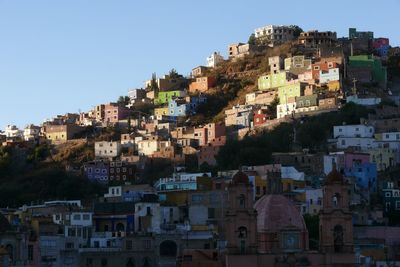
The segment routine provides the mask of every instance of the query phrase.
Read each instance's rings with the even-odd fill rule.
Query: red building
[[[268,114],[268,110],[262,108],[255,111],[253,118],[254,126],[256,126],[261,125],[265,123],[270,119],[270,115]]]
[[[322,61],[312,64],[312,78],[315,80],[319,80],[320,76],[320,71],[328,72],[330,68],[331,69],[338,68],[338,64],[334,61],[330,61],[322,59],[320,60]]]

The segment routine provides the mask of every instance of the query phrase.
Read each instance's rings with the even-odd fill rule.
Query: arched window
[[[332,198],[332,203],[333,207],[338,207],[339,205],[340,198],[340,194],[339,193],[335,193]]]
[[[124,232],[125,227],[123,223],[118,223],[116,226],[116,231],[119,232]]]
[[[239,207],[241,208],[245,208],[245,197],[242,193],[239,197]]]
[[[126,267],[135,267],[135,263],[133,262],[135,262],[133,258],[129,258],[126,264]]]
[[[343,238],[343,227],[340,225],[336,225],[334,228],[334,251],[337,252],[342,252],[343,250],[344,243]]]
[[[243,239],[247,238],[247,228],[243,226],[242,226],[238,228],[238,238]]]

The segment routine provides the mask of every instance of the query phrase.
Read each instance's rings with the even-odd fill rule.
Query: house
[[[107,161],[90,161],[92,162],[87,162],[83,164],[83,170],[85,174],[85,175],[89,180],[94,181],[101,183],[108,183],[109,179],[109,162]]]
[[[359,105],[368,106],[372,106],[379,105],[381,102],[381,98],[377,97],[363,97],[361,98],[357,96],[359,95],[351,95],[346,97],[346,103],[348,103],[352,102]]]
[[[377,173],[376,164],[374,163],[352,163],[354,164],[350,167],[344,169],[344,173],[346,177],[354,177],[357,185],[365,189],[367,189],[371,192],[376,192],[377,190]]]
[[[320,75],[321,71],[324,72],[328,72],[329,70],[338,68],[338,64],[335,61],[327,59],[321,59],[320,61],[313,64],[312,65],[312,73],[313,79],[318,80],[320,79]]]
[[[110,141],[112,142],[106,141],[99,141],[95,142],[95,157],[98,158],[114,158],[119,156],[121,152],[121,145],[120,141]]]
[[[283,86],[287,84],[287,81],[291,80],[293,76],[289,73],[284,71],[280,72],[279,72],[261,76],[258,79],[258,89],[261,90],[267,90],[277,88]]]
[[[142,88],[136,88],[134,89],[130,89],[128,92],[128,96],[130,99],[131,104],[136,104],[134,103],[142,102],[142,100],[146,98],[146,90]]]
[[[108,123],[115,124],[113,123],[118,123],[118,121],[125,119],[130,115],[130,111],[128,108],[121,106],[118,105],[114,103],[111,103],[104,105],[104,118],[103,122]]]
[[[366,138],[370,138],[374,137],[374,132],[375,134],[374,128],[373,126],[365,125],[359,124],[361,125],[348,125],[334,126],[333,131],[333,136],[334,138],[343,137],[353,137]]]
[[[253,124],[254,126],[258,126],[262,125],[268,121],[269,119],[270,121],[271,116],[269,113],[268,108],[263,107],[265,108],[260,108],[255,110],[253,120]]]
[[[24,139],[26,141],[30,141],[37,140],[39,136],[41,129],[41,127],[31,124],[26,126],[23,133]]]
[[[289,84],[279,87],[278,90],[279,103],[282,104],[291,103],[295,102],[295,98],[304,95],[305,83],[295,82],[290,84]]]
[[[318,105],[319,109],[332,109],[337,108],[337,99],[334,97],[327,97],[329,98],[324,98],[318,99]]]
[[[225,111],[225,125],[228,126],[235,126],[239,128],[243,128],[250,127],[251,125],[251,121],[253,117],[253,106],[249,106],[239,105],[240,106],[235,106],[230,109],[226,110]]]
[[[277,91],[273,90],[274,91],[257,91],[252,93],[246,94],[246,100],[245,105],[263,105],[263,106],[271,104],[277,97]]]
[[[43,131],[44,135],[50,142],[55,143],[60,143],[65,142],[72,139],[79,133],[85,129],[75,124],[54,125],[50,124],[44,124],[43,127]]]
[[[229,58],[234,59],[242,58],[248,55],[252,55],[257,54],[262,50],[262,47],[256,46],[256,45],[239,43],[235,43],[228,46],[228,52]]]
[[[376,38],[375,40],[374,38],[371,44],[372,49],[381,57],[387,57],[388,52],[390,48],[389,39],[387,38]]]
[[[200,66],[193,68],[191,72],[191,76],[194,77],[204,76],[205,73],[208,68],[208,67],[203,66]]]
[[[186,96],[186,92],[181,90],[174,90],[172,91],[160,91],[157,96],[154,100],[154,103],[157,105],[167,104],[174,98],[178,97],[182,97]]]
[[[109,180],[112,181],[135,181],[136,179],[137,169],[136,165],[125,161],[111,161],[109,164]]]
[[[299,37],[298,38],[298,42],[299,44],[304,46],[305,47],[315,48],[321,46],[330,46],[336,43],[337,39],[336,32],[327,31],[323,32],[320,32],[316,30],[311,30],[313,31],[301,32]]]
[[[23,131],[19,129],[18,128],[17,126],[13,125],[7,125],[4,132],[6,136],[6,138],[23,138]]]
[[[349,39],[366,38],[370,40],[372,40],[374,37],[374,33],[370,31],[357,31],[357,29],[355,28],[349,28]]]
[[[296,112],[296,102],[291,102],[293,103],[281,104],[277,105],[277,117],[278,119],[283,118],[286,116],[291,115]]]
[[[366,152],[370,155],[370,159],[369,159],[371,163],[375,163],[377,167],[377,171],[384,171],[398,164],[398,150],[387,147],[383,147],[379,148],[370,149]]]
[[[298,75],[305,72],[313,70],[312,69],[312,63],[311,59],[306,59],[304,55],[298,55],[300,56],[295,56],[287,58],[284,59],[284,70],[289,72],[295,75]]]
[[[318,96],[315,94],[312,95],[302,96],[295,97],[296,104],[296,108],[298,109],[300,108],[307,107],[318,106]]]
[[[168,108],[168,116],[176,117],[189,115],[190,110],[191,112],[190,106],[186,101],[186,99],[182,98],[174,98],[169,101]]]
[[[333,68],[335,69],[330,69],[327,71],[320,71],[319,76],[319,83],[322,84],[326,84],[333,81],[339,81],[340,77],[339,70],[339,68]]]
[[[194,133],[193,138],[198,140],[199,142],[197,143],[201,146],[204,146],[208,144],[219,137],[226,136],[226,131],[225,124],[223,123],[210,123],[200,127],[198,127],[194,129]]]
[[[197,77],[193,82],[189,84],[189,91],[190,93],[205,92],[209,90],[211,88],[215,86],[216,80],[214,77],[209,77],[205,76],[203,77]]]
[[[270,73],[275,74],[279,72],[283,69],[283,59],[279,56],[268,57],[268,64],[270,68]]]
[[[173,78],[168,75],[165,75],[161,78],[156,78],[148,80],[145,83],[145,88],[151,88],[155,94],[156,96],[158,92],[170,91],[179,91],[186,87],[187,81],[187,79],[183,77],[179,77]],[[156,83],[155,84],[157,88],[152,88],[152,83]]]
[[[215,157],[217,156],[220,149],[220,146],[213,145],[211,144],[207,144],[209,145],[201,146],[199,149],[198,154],[197,152],[198,165],[199,167],[203,165],[202,164],[206,163],[210,166],[215,166],[217,162]]]
[[[143,155],[148,156],[152,155],[154,152],[158,151],[162,148],[171,146],[171,141],[165,141],[159,140],[155,137],[145,140],[138,141],[138,151],[139,155]]]
[[[294,39],[294,30],[292,26],[276,25],[269,25],[258,28],[256,28],[254,32],[256,38],[262,42],[266,44],[272,44],[270,45],[278,44],[290,41]]]
[[[219,52],[214,52],[208,57],[207,58],[207,67],[214,68],[224,61],[223,55],[222,57]]]
[[[154,114],[157,120],[162,120],[163,118],[163,116],[168,116],[168,107],[158,107],[160,108],[155,108],[154,110]]]
[[[355,56],[350,56],[349,59],[347,71],[347,75],[350,79],[354,78],[360,81],[367,82],[372,81],[380,83],[385,89],[387,82],[387,71],[386,67],[382,66],[381,60],[370,55],[359,55]],[[361,75],[367,74],[368,80]]]
[[[384,208],[385,214],[394,213],[400,214],[400,190],[399,186],[394,183],[396,182],[391,181],[387,181],[383,183],[382,194]]]

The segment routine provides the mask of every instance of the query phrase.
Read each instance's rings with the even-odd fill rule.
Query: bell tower
[[[240,171],[238,171],[233,177],[228,189],[228,195],[229,207],[225,215],[225,238],[226,236],[228,254],[255,254],[257,250],[257,241],[256,237],[257,233],[256,229],[257,213],[253,207],[253,188],[246,174]]]
[[[341,173],[337,171],[335,162],[333,163],[332,170],[327,176],[323,188],[323,207],[320,212],[319,234],[320,236],[319,241],[320,251],[324,253],[353,253],[353,235],[352,214],[349,208],[350,198],[349,194],[350,186],[344,179]]]

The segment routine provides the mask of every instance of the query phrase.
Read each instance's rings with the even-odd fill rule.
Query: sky
[[[336,0],[327,5],[322,1],[308,0],[304,1],[290,0],[285,1],[255,0],[240,1],[224,0],[185,1],[181,0],[148,0],[144,1],[128,0],[71,0],[65,1],[43,0],[0,0],[0,130],[10,123],[22,127],[29,123],[40,124],[43,120],[68,112],[88,111],[98,104],[115,101],[121,95],[126,95],[130,88],[144,87],[144,80],[150,79],[153,71],[160,77],[174,68],[181,74],[188,75],[193,67],[205,64],[206,57],[216,50],[226,56],[229,43],[246,42],[255,28],[271,24],[284,25],[298,24],[303,30],[336,31],[339,36],[348,36],[348,27],[355,27],[359,30],[373,30],[376,37],[389,37],[393,46],[400,46],[399,20],[400,0],[384,0],[379,7],[372,0]]]

